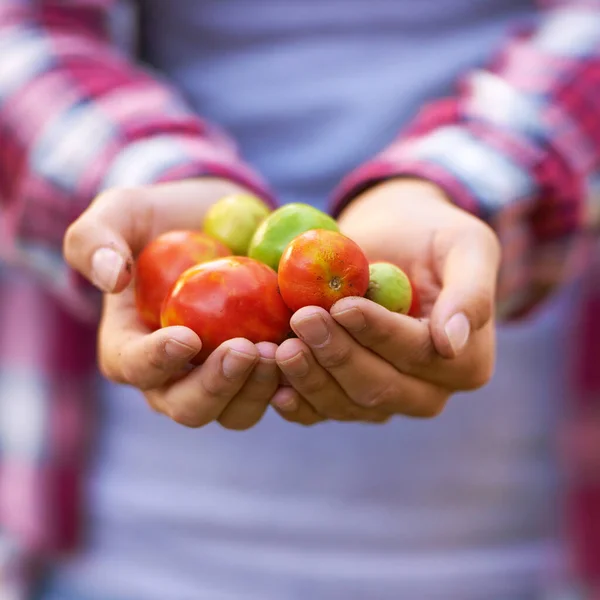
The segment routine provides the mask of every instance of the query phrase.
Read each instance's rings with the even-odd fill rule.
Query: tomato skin
[[[204,233],[195,231],[170,231],[159,236],[145,247],[138,257],[136,264],[135,291],[137,312],[147,327],[153,330],[160,328],[160,312],[164,300],[180,275],[193,265],[223,257],[229,256],[233,253],[225,245]]]
[[[412,288],[412,300],[411,305],[407,314],[412,317],[417,318],[421,318],[421,307],[419,295],[417,290],[415,286],[411,282]]]
[[[284,301],[291,310],[296,311],[305,306],[319,306],[329,311],[334,303],[343,297],[352,296],[365,296],[369,283],[369,262],[359,246],[349,238],[338,232],[326,230],[310,230],[298,236],[288,245],[281,258],[278,274],[279,287]]]
[[[196,332],[202,340],[202,349],[193,362],[200,365],[221,344],[229,339],[241,337],[256,343],[263,341],[281,343],[289,335],[291,312],[284,303],[279,293],[276,273],[267,265],[246,257],[229,257],[194,266],[183,273],[164,302],[161,315],[161,323],[163,327],[177,325],[187,326]]]

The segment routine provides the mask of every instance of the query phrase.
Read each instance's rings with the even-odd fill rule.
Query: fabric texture
[[[78,546],[87,447],[93,438],[95,334],[99,297],[64,264],[60,251],[65,228],[99,192],[115,186],[127,186],[206,175],[227,177],[270,199],[272,194],[263,181],[242,159],[228,136],[193,113],[179,94],[156,74],[134,65],[111,44],[107,24],[116,4],[108,0],[31,1],[1,0],[0,5],[0,141],[1,251],[5,264],[0,287],[1,317],[0,472],[0,557],[7,598],[24,598],[46,561]],[[544,291],[563,282],[572,264],[582,265],[581,255],[566,250],[588,248],[579,244],[589,227],[589,184],[600,155],[600,114],[596,106],[600,91],[600,1],[574,1],[543,4],[538,28],[514,36],[489,68],[468,75],[455,97],[430,104],[388,149],[349,175],[334,195],[333,210],[338,211],[359,192],[377,181],[398,176],[424,177],[439,183],[460,206],[489,221],[498,230],[507,258],[500,282],[500,295],[509,315],[538,299],[540,285]],[[586,522],[597,518],[588,493],[581,492]],[[15,308],[36,316],[23,326],[13,319]],[[598,579],[600,567],[587,560],[585,574],[591,580]],[[547,270],[548,258],[556,259],[558,252],[565,269]],[[36,282],[12,269],[26,269]]]

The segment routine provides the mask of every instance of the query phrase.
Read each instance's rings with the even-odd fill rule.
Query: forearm
[[[428,105],[387,149],[347,177],[336,192],[336,211],[368,186],[391,177],[420,177],[436,183],[458,205],[482,218],[497,229],[512,265],[503,270],[513,281],[498,288],[512,290],[529,282],[533,265],[545,261],[539,256],[549,247],[571,248],[573,238],[584,231],[588,214],[588,180],[600,161],[600,112],[595,108],[600,92],[600,82],[595,74],[600,68],[600,2],[558,2],[544,11],[538,28],[509,42],[488,68],[468,74],[457,95]]]
[[[2,199],[5,230],[4,258],[34,269],[58,293],[71,301],[76,301],[71,273],[60,257],[63,235],[69,224],[97,194],[106,189],[205,176],[227,180],[268,198],[269,193],[261,179],[241,160],[233,143],[221,132],[195,115],[174,90],[155,76],[132,64],[114,49],[105,26],[112,3],[17,2],[6,0],[0,3],[0,74],[0,124],[2,133],[0,157],[0,195]]]

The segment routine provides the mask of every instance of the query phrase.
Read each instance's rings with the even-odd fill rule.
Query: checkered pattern
[[[106,24],[116,6],[112,0],[0,0],[0,196],[3,200],[0,224],[0,256],[18,270],[0,270],[0,597],[20,600],[27,597],[27,583],[47,559],[78,544],[81,524],[81,482],[94,423],[95,339],[93,323],[97,312],[97,296],[66,267],[59,254],[65,228],[101,189],[211,174],[228,177],[269,198],[264,182],[239,158],[235,146],[224,134],[192,113],[179,95],[156,75],[133,65],[112,45]],[[600,1],[546,2],[540,27],[512,40],[487,70],[470,73],[454,97],[428,106],[390,148],[346,178],[336,193],[336,211],[369,184],[397,175],[424,177],[439,183],[459,205],[492,222],[505,245],[505,268],[500,282],[501,295],[511,309],[534,297],[531,288],[545,289],[564,273],[542,268],[548,256],[553,264],[596,212],[586,205],[588,176],[598,164],[600,149]],[[27,323],[18,323],[14,315],[27,315]],[[24,268],[36,278],[22,276]]]
[[[456,96],[440,100],[424,108],[390,147],[348,176],[337,190],[337,210],[366,187],[382,180],[397,176],[414,176],[432,180],[441,186],[458,205],[490,222],[498,229],[506,251],[514,260],[505,266],[500,283],[501,301],[510,311],[521,310],[539,295],[532,273],[547,252],[548,245],[555,247],[558,239],[565,249],[586,226],[587,178],[600,167],[600,19],[600,1],[547,2],[547,12],[537,29],[519,34],[495,56],[488,68],[469,73],[461,82]],[[516,252],[507,246],[514,242],[527,251]],[[564,270],[556,267],[557,283],[562,283]]]
[[[62,237],[67,226],[98,192],[108,187],[125,186],[204,175],[224,176],[265,195],[269,195],[261,178],[242,162],[233,143],[225,134],[192,113],[178,93],[152,72],[135,67],[110,43],[108,25],[113,2],[2,0],[0,4],[0,144],[2,151],[0,166],[0,194],[4,199],[4,252],[14,254],[13,258],[42,277],[62,299],[80,313],[90,316],[89,298],[80,295],[60,256]]]

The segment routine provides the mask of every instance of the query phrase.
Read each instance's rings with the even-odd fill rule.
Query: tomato
[[[409,310],[407,314],[412,317],[419,318],[421,317],[421,309],[420,298],[417,290],[414,285],[411,286],[412,292],[412,301]]]
[[[389,262],[376,262],[370,264],[370,280],[368,289],[365,297],[393,312],[397,312],[403,314],[408,314],[413,301],[412,287],[408,277],[404,271],[399,267]]]
[[[177,325],[187,326],[198,334],[202,341],[202,350],[193,362],[202,363],[221,343],[233,338],[242,337],[256,343],[263,341],[281,343],[289,335],[291,312],[284,303],[278,290],[277,275],[273,269],[253,259],[245,257],[230,257],[194,266],[183,273],[166,299],[162,309],[161,322],[163,327]]]
[[[271,210],[262,200],[255,196],[247,194],[234,194],[225,197],[213,204],[206,214],[203,225],[204,231],[230,248],[235,255],[246,255],[251,239],[259,225],[269,214]]]
[[[223,244],[204,233],[193,231],[171,231],[161,235],[147,245],[138,257],[136,264],[135,285],[136,307],[140,317],[147,327],[154,330],[160,327],[160,314],[162,303],[179,276],[187,269],[196,264],[231,255],[231,251]]]
[[[288,244],[297,236],[309,230],[319,229],[339,231],[338,224],[332,217],[310,205],[299,203],[290,203],[279,208],[270,214],[257,228],[251,241],[248,251],[248,256],[269,265],[277,272],[281,257]]]
[[[281,294],[288,307],[294,311],[305,306],[319,306],[329,310],[337,300],[349,296],[365,296],[369,283],[369,262],[357,243],[338,232],[327,230],[310,230],[292,240],[283,253],[279,267],[278,278]]]

